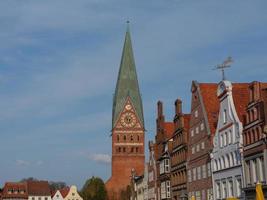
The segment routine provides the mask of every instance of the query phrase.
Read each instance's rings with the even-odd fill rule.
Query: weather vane
[[[233,60],[231,56],[230,56],[221,64],[217,64],[219,65],[215,66],[214,70],[221,70],[222,72],[222,80],[223,80],[227,79],[225,77],[225,71],[224,73],[225,68],[227,68],[231,67],[231,65],[233,62]]]

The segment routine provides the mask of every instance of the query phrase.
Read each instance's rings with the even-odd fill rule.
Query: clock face
[[[129,104],[125,106],[126,110],[129,110],[133,107]]]
[[[127,127],[133,127],[136,123],[137,122],[136,118],[134,114],[130,112],[127,112],[123,114],[122,115],[120,122],[121,122],[122,126]]]

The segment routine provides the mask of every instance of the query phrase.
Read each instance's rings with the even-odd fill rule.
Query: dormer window
[[[226,124],[227,120],[227,113],[226,109],[224,109],[223,114],[223,123]]]

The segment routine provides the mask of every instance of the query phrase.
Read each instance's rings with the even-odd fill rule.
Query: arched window
[[[118,134],[117,136],[117,142],[118,140],[118,143],[120,138]]]
[[[130,138],[131,141],[133,141],[133,135],[131,135]]]
[[[215,158],[214,163],[214,171],[217,171],[218,169],[217,164],[217,160]]]
[[[230,153],[232,154],[233,160],[233,165],[234,167],[237,163],[236,155],[235,152]]]
[[[228,154],[229,160],[229,166],[232,167],[233,165],[233,158],[231,152],[229,156]]]
[[[121,147],[119,147],[118,150],[118,152],[121,152]]]
[[[225,167],[225,160],[223,156],[222,155],[221,162],[221,169],[224,169]]]
[[[229,168],[229,155],[226,155],[225,158],[225,167],[228,168]]]
[[[232,142],[232,136],[233,138],[232,133],[232,131],[230,131],[232,130],[228,131],[228,144],[231,144]]]
[[[219,158],[218,161],[218,170],[222,169],[221,162],[221,158]]]

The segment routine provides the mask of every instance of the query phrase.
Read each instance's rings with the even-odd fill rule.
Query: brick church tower
[[[112,174],[110,178],[106,183],[106,187],[108,191],[109,200],[118,199],[121,191],[126,189],[130,182],[131,171],[134,169],[137,175],[143,174],[145,161],[144,148],[144,122],[142,102],[138,82],[134,59],[130,35],[129,28],[127,28],[120,66],[113,102],[112,119]]]

